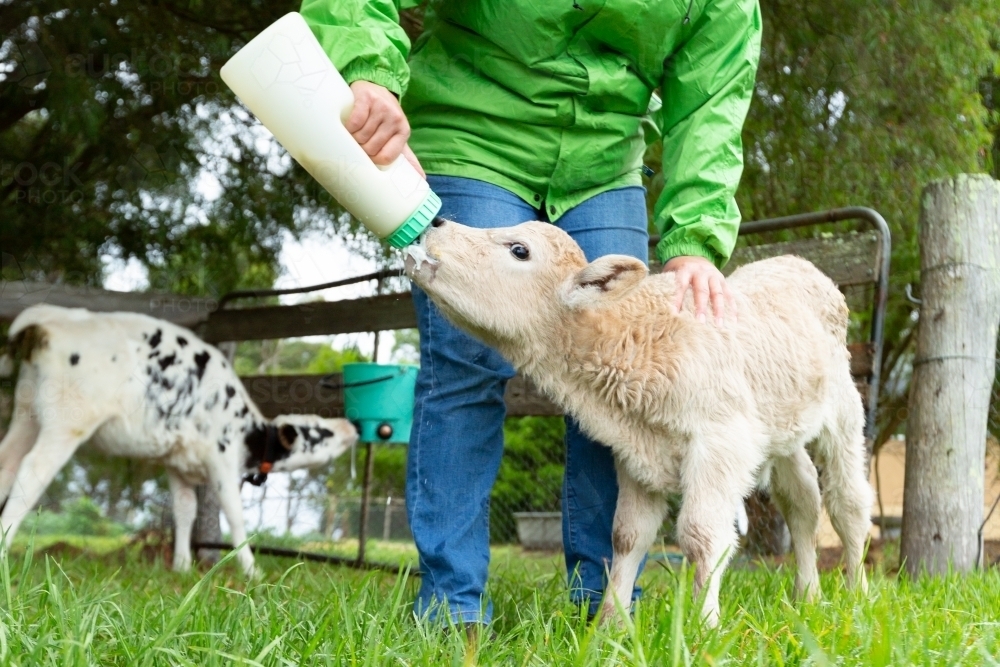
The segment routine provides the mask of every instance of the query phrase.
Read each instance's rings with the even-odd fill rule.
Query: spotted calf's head
[[[646,265],[633,257],[608,255],[588,264],[580,247],[566,232],[549,223],[529,222],[506,228],[478,229],[438,219],[418,244],[407,250],[406,271],[453,323],[515,360],[522,349],[559,345],[552,333],[565,329],[565,323],[581,310],[607,307],[626,295],[648,275]]]
[[[338,418],[324,418],[313,415],[283,415],[275,418],[271,423],[275,430],[279,447],[272,466],[272,471],[279,472],[316,467],[327,464],[351,448],[358,441],[358,430],[349,420]]]

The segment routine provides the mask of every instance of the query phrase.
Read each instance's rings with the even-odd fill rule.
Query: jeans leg
[[[598,612],[613,554],[611,538],[618,493],[617,477],[610,448],[594,441],[582,432],[574,420],[567,418],[566,443],[566,463],[562,498],[564,547],[571,600],[578,604],[587,604],[590,615]],[[579,243],[589,262],[607,254],[625,254],[648,262],[648,235],[644,188],[630,187],[611,191],[595,196],[567,212],[557,223]],[[640,589],[636,587],[632,599],[639,597]]]
[[[422,578],[414,613],[434,619],[447,612],[455,623],[490,622],[491,605],[484,595],[489,563],[489,499],[503,452],[504,388],[514,369],[496,352],[450,324],[419,287],[412,288],[420,335],[421,367],[417,378],[413,428],[408,449],[406,491],[408,517],[420,558]],[[471,179],[432,176],[427,180],[442,200],[441,216],[476,227],[503,227],[534,219],[538,214],[515,195],[499,187]]]

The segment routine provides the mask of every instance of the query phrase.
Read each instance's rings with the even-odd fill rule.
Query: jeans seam
[[[415,506],[412,514],[417,515],[422,504],[423,489],[422,484],[422,469],[420,455],[424,432],[422,424],[418,423],[417,428],[417,459],[415,465],[417,472]],[[432,354],[428,354],[429,389],[421,397],[419,415],[421,422],[423,421],[426,401],[429,395],[433,392],[436,382],[436,375],[434,365],[434,359]],[[431,349],[433,338],[433,306],[428,298],[427,303],[427,347]],[[432,568],[427,568],[429,572],[423,573],[424,581],[429,579],[430,589],[435,592],[437,587]]]
[[[575,514],[571,505],[575,499],[575,491],[572,483],[567,485],[567,514],[566,521],[568,526],[569,546],[573,553],[577,553],[577,547],[575,533],[575,524],[570,518]],[[566,442],[566,452],[567,470],[573,470],[570,460],[571,456],[571,448]]]
[[[578,554],[576,523],[571,518],[576,514],[572,506],[575,502],[575,489],[572,483],[566,483],[566,520],[569,553]],[[575,587],[582,598],[585,589],[584,578],[582,570],[583,562],[579,559],[574,567],[574,571],[568,573],[570,578],[570,593],[572,594]],[[566,471],[574,470],[571,462],[572,450],[567,440],[565,444],[566,450]]]

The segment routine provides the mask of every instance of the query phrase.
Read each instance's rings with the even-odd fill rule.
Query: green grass
[[[723,583],[723,624],[715,631],[701,627],[693,613],[686,574],[652,563],[643,578],[646,594],[631,624],[621,630],[596,627],[567,602],[558,557],[521,555],[515,548],[498,551],[490,584],[497,617],[482,642],[468,643],[463,632],[449,632],[414,621],[409,606],[418,582],[413,578],[261,557],[265,580],[247,585],[232,562],[224,562],[207,573],[177,574],[115,551],[43,555],[26,550],[0,561],[0,665],[29,665],[483,665],[991,665],[999,654],[1000,572],[913,581],[875,572],[867,597],[845,591],[839,573],[823,575],[824,601],[800,606],[790,601],[791,573],[788,568],[732,569]]]

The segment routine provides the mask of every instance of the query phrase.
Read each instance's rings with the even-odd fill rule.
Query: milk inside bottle
[[[420,235],[439,211],[441,203],[426,182],[402,155],[386,167],[377,167],[344,126],[354,104],[352,91],[328,58],[302,17],[293,11],[273,23],[238,52],[221,69],[222,79],[300,165],[305,169],[350,213],[378,236],[398,248],[406,247]]]

